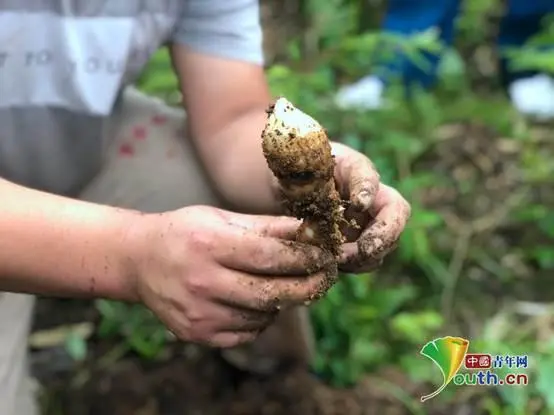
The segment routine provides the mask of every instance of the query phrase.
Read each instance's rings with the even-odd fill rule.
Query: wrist
[[[110,279],[103,284],[102,290],[97,293],[98,297],[108,298],[120,301],[133,302],[140,302],[140,297],[138,290],[138,279],[140,275],[146,251],[147,227],[149,214],[127,210],[118,212],[115,217],[109,234],[110,241],[107,245],[111,251],[106,253],[106,268],[113,266],[115,273],[106,272]]]

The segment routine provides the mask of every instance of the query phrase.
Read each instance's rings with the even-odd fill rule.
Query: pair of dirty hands
[[[336,276],[335,259],[319,248],[293,242],[300,222],[294,218],[244,215],[205,206],[195,206],[156,216],[149,239],[150,258],[142,265],[136,288],[140,298],[167,326],[179,339],[220,347],[230,347],[254,340],[275,318],[279,309],[302,304],[322,295]],[[340,145],[334,145],[336,161],[335,177],[338,189],[343,198],[352,202],[346,213],[347,218],[354,218],[360,226],[359,230],[349,230],[338,265],[339,270],[356,273],[373,270],[381,264],[384,257],[394,249],[410,215],[410,206],[396,190],[380,183],[378,174],[369,160],[358,152]]]

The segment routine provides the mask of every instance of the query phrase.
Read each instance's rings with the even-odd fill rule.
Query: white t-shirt
[[[258,0],[5,0],[0,3],[0,176],[23,185],[60,194],[73,195],[96,174],[101,166],[107,119],[117,106],[121,90],[136,79],[153,53],[167,42],[184,44],[200,52],[259,64],[263,63],[262,40]]]

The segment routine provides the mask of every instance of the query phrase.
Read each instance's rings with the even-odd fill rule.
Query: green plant
[[[169,337],[167,331],[155,316],[146,308],[140,305],[130,305],[118,302],[103,300],[98,300],[96,304],[101,316],[101,322],[98,328],[98,335],[103,338],[120,338],[126,350],[134,352],[147,359],[152,359],[157,357],[163,349]]]
[[[522,48],[507,48],[502,51],[507,58],[512,69],[519,70],[535,70],[551,74],[554,74],[554,15],[544,16],[543,23],[543,30],[530,38]]]

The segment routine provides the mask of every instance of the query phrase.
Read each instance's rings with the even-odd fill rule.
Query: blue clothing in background
[[[454,38],[455,21],[460,9],[460,0],[389,0],[387,12],[383,24],[383,31],[405,35],[409,35],[435,27],[439,29],[440,40],[446,45],[452,45]],[[498,40],[498,47],[508,47],[521,46],[532,36],[540,31],[542,18],[549,13],[554,13],[554,0],[508,0],[507,12],[500,24]],[[431,86],[435,80],[440,56],[425,53],[428,66],[424,70],[413,64],[407,57],[399,55],[384,65],[384,73],[399,77],[408,85],[417,84],[427,87]],[[501,68],[504,84],[509,83],[516,79],[530,76],[535,73],[530,71],[514,73],[508,72],[504,58],[501,63]],[[387,77],[383,74],[382,79],[386,81]]]

